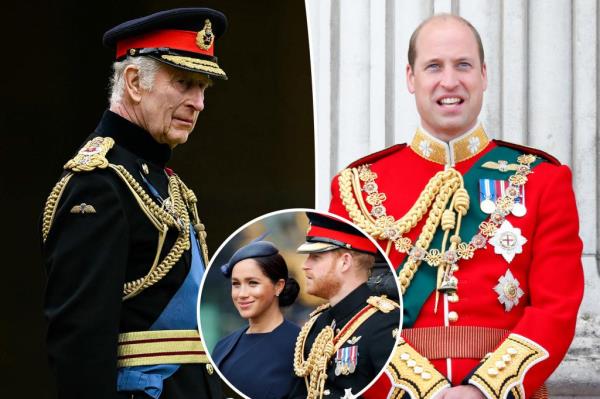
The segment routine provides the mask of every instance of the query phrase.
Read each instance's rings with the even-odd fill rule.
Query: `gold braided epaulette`
[[[515,398],[525,398],[525,392],[522,384],[526,374],[534,365],[548,358],[549,354],[542,346],[520,335],[514,333],[509,335],[503,343],[492,353],[486,357],[470,379],[468,383],[475,385],[485,394],[487,398],[495,398],[502,399],[507,398],[508,394],[512,393]]]
[[[396,302],[388,298],[384,295],[380,296],[372,296],[367,299],[367,303],[376,308],[380,311],[384,313],[389,313],[395,309],[399,309],[400,305]]]
[[[86,172],[91,171],[97,168],[103,169],[108,167],[109,163],[105,156],[114,144],[114,140],[109,137],[95,137],[95,138],[87,142],[79,151],[75,157],[70,160],[64,165],[64,169],[76,172]]]

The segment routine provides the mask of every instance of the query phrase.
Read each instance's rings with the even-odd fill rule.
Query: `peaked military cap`
[[[125,22],[105,32],[103,39],[104,45],[116,51],[116,60],[122,60],[129,56],[147,56],[174,67],[195,72],[199,72],[223,79],[227,79],[225,72],[219,67],[217,58],[214,54],[216,40],[223,35],[227,27],[227,19],[223,13],[209,8],[180,8],[155,13],[150,15]]]
[[[306,235],[306,242],[296,249],[300,253],[307,253],[324,252],[342,248],[349,249],[374,255],[378,255],[378,250],[374,243],[366,236],[348,222],[344,222],[326,215],[313,212],[306,212],[310,225]]]

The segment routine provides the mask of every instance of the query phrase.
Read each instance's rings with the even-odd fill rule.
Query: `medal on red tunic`
[[[513,260],[516,254],[520,254],[523,250],[523,246],[527,241],[527,239],[521,235],[521,230],[512,226],[512,224],[507,220],[504,221],[493,236],[489,239],[489,243],[494,246],[494,252],[503,256],[505,260],[509,263]]]
[[[494,180],[488,179],[479,179],[480,203],[480,208],[485,214],[489,214],[493,213],[496,207],[495,202],[497,198]]]
[[[496,200],[499,198],[504,197],[506,191],[510,185],[509,181],[503,180],[481,179],[479,180],[480,202],[480,209],[487,214],[492,214],[496,209]],[[514,204],[511,210],[512,214],[517,217],[523,217],[526,213],[524,184],[515,188],[519,191],[515,197]]]
[[[519,299],[524,295],[524,291],[520,287],[520,283],[513,275],[509,269],[507,269],[506,273],[498,279],[499,283],[493,288],[498,295],[498,299],[501,304],[504,305],[506,312],[510,311],[513,307],[519,303]]]

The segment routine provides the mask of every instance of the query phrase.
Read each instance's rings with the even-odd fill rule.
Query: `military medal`
[[[525,205],[524,186],[520,186],[521,190],[520,196],[515,198],[515,202],[511,211],[512,214],[517,217],[521,217],[525,215],[527,211]]]
[[[527,241],[527,239],[521,235],[521,229],[513,227],[511,223],[507,220],[504,220],[500,227],[493,236],[489,239],[489,243],[494,246],[494,252],[503,256],[505,260],[509,263],[513,260],[515,255],[522,253],[523,249],[522,247]]]
[[[513,275],[509,269],[507,269],[506,273],[498,279],[499,283],[494,287],[494,291],[498,294],[498,299],[501,304],[504,305],[506,312],[510,311],[513,307],[519,303],[519,300],[524,294],[523,290],[520,287],[520,283]]]
[[[496,200],[494,180],[486,179],[479,179],[480,197],[480,208],[484,213],[489,214],[493,213],[496,209],[495,200]]]
[[[335,374],[336,376],[343,375],[349,375],[355,371],[358,359],[358,346],[356,345],[347,347],[341,348],[337,350],[336,354],[335,363],[336,361]]]
[[[481,179],[479,181],[480,197],[480,207],[482,211],[487,214],[492,214],[496,209],[496,200],[505,196],[507,189],[518,190],[514,196],[514,204],[511,210],[512,214],[517,217],[521,217],[526,214],[524,186],[522,185],[518,187],[511,187],[509,181],[503,180]]]

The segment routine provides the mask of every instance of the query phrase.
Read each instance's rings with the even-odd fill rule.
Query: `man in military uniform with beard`
[[[295,350],[294,365],[295,373],[299,378],[291,394],[290,398],[352,398],[371,383],[385,366],[395,345],[400,321],[399,305],[385,296],[374,294],[366,284],[379,251],[369,238],[349,224],[325,215],[309,212],[310,227],[304,244],[298,248],[298,252],[309,254],[303,265],[307,293],[329,301],[311,313],[310,319],[303,327],[298,337]]]

